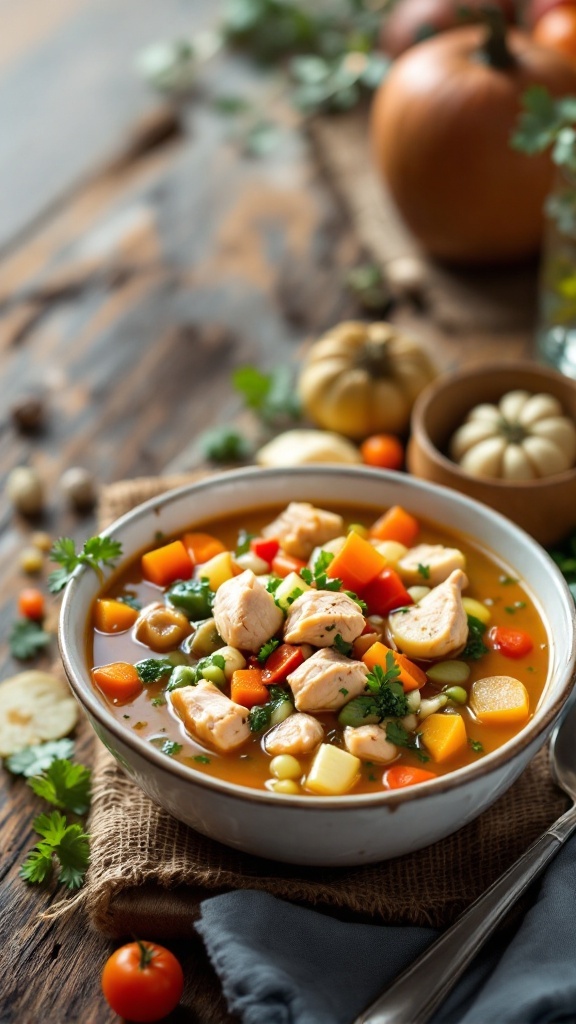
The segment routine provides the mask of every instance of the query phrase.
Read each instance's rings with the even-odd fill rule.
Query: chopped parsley
[[[349,590],[345,590],[344,594],[350,598],[360,607],[361,611],[365,614],[367,611],[367,604],[354,592]]]
[[[280,644],[280,640],[272,638],[260,648],[257,657],[259,662],[263,664],[273,652]]]
[[[166,658],[157,659],[153,658],[149,658],[136,663],[135,667],[138,675],[141,681],[144,685],[149,685],[155,683],[164,676],[171,674],[175,666]]]
[[[468,637],[466,645],[460,657],[463,659],[478,660],[489,651],[483,640],[483,636],[486,630],[486,624],[472,615],[468,615]]]
[[[194,761],[201,764],[210,764],[211,762],[211,758],[207,756],[203,755],[197,755],[193,757]]]
[[[33,828],[41,838],[27,857],[19,872],[20,876],[29,883],[38,884],[48,881],[52,876],[55,864],[58,864],[58,882],[72,889],[81,887],[89,861],[89,838],[80,824],[69,825],[66,818],[58,811],[54,811],[49,814],[41,814],[33,821]]]
[[[417,568],[418,573],[422,576],[422,578],[427,580],[430,579],[430,572],[431,574],[430,566],[418,563]]]
[[[182,744],[172,740],[166,739],[163,737],[153,737],[151,741],[160,751],[162,753],[168,756],[173,756],[179,753],[182,749]]]
[[[476,753],[483,753],[484,749],[483,744],[479,741],[469,738],[468,740],[468,744],[472,751]]]
[[[260,732],[269,727],[271,723],[271,718],[273,713],[282,703],[286,701],[290,702],[290,696],[287,690],[281,687],[275,686],[269,687],[270,699],[267,703],[260,705],[256,705],[250,709],[248,716],[248,724],[251,732]]]
[[[10,651],[13,656],[19,660],[28,660],[34,657],[43,650],[51,642],[51,634],[45,631],[39,622],[28,619],[19,619],[14,623],[8,639]]]
[[[319,552],[313,564],[312,569],[304,568],[300,570],[300,574],[303,580],[309,585],[315,585],[317,589],[331,591],[340,591],[343,585],[342,580],[328,577],[326,571],[330,565],[334,558],[334,554],[325,550]]]
[[[393,653],[389,651],[386,656],[386,671],[379,665],[375,665],[373,669],[366,677],[366,686],[370,692],[371,697],[374,703],[374,710],[378,713],[380,721],[388,717],[401,718],[408,714],[409,706],[401,683],[396,680],[400,673],[400,667],[395,661]]]
[[[413,751],[421,762],[426,762],[430,760],[429,755],[422,750],[420,746],[417,738],[412,738],[401,722],[393,720],[386,722],[386,736],[389,741],[394,744]]]
[[[53,593],[57,593],[65,587],[77,567],[81,565],[87,566],[93,569],[102,582],[103,578],[102,567],[113,565],[122,554],[122,547],[121,543],[105,536],[96,536],[86,540],[81,551],[77,553],[74,540],[68,537],[60,538],[55,542],[50,552],[50,559],[54,562],[60,564],[61,568],[51,573],[48,578],[48,589]]]
[[[340,653],[345,656],[350,657],[353,647],[351,643],[344,641],[340,633],[337,633],[334,638],[333,647]]]
[[[339,691],[342,695],[347,696],[349,692],[345,687],[341,687],[339,690]]]
[[[250,542],[256,535],[245,530],[244,528],[239,531],[236,544],[235,555],[238,556],[248,553],[250,550]]]

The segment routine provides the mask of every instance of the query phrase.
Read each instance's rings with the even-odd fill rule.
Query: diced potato
[[[407,588],[407,593],[411,596],[414,603],[416,604],[430,593],[430,587],[422,585],[414,585]]]
[[[241,555],[235,556],[236,565],[243,571],[250,569],[255,575],[260,576],[268,574],[270,570],[270,564],[257,555],[252,551],[248,551]]]
[[[490,622],[491,617],[491,613],[488,607],[484,604],[470,597],[462,597],[462,603],[467,615],[475,617],[486,625]]]
[[[306,788],[314,793],[322,795],[339,795],[345,793],[351,788],[359,774],[361,763],[359,758],[342,749],[330,744],[321,744],[316,754],[311,768],[306,779]]]
[[[295,572],[290,572],[283,580],[276,590],[274,594],[276,602],[284,611],[288,611],[294,600],[302,593],[310,589],[309,585]]]
[[[399,560],[407,554],[408,548],[400,542],[394,540],[374,541],[372,542],[379,552],[385,557],[388,564],[393,567],[397,564]]]
[[[225,662],[224,673],[227,681],[230,682],[234,671],[246,669],[246,660],[242,654],[238,649],[228,645],[219,648],[216,653],[221,657],[223,657]]]
[[[526,689],[520,680],[509,676],[492,676],[477,680],[472,684],[470,698],[470,707],[478,719],[484,723],[494,725],[507,725],[524,721],[529,717],[529,697]]]
[[[215,592],[226,581],[234,576],[235,574],[232,556],[229,551],[225,551],[216,555],[208,561],[203,564],[199,570],[201,578],[207,578],[211,590]]]
[[[460,714],[433,713],[422,722],[420,729],[421,736],[426,748],[434,760],[438,763],[442,763],[454,757],[462,751],[467,745],[467,734],[464,720]]]

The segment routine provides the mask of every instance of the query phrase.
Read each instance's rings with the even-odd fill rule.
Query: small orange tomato
[[[576,4],[569,3],[551,8],[546,11],[537,22],[531,34],[535,42],[548,49],[557,51],[572,60],[576,60]]]
[[[179,962],[171,952],[159,944],[137,940],[117,949],[106,962],[102,976],[102,987],[105,998],[115,1013],[139,1024],[158,1021],[172,1012],[180,1001],[184,984],[183,972]]]
[[[402,468],[404,461],[404,449],[402,444],[396,436],[391,434],[379,434],[368,437],[360,446],[360,452],[364,463],[370,466],[386,469],[397,470]]]
[[[20,592],[18,600],[18,610],[20,615],[24,618],[36,621],[40,621],[44,618],[45,610],[45,601],[44,596],[41,591],[36,588],[26,588]]]

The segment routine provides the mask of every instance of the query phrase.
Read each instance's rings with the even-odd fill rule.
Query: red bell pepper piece
[[[368,607],[368,614],[385,617],[392,611],[398,608],[414,604],[412,598],[406,589],[398,573],[392,567],[386,567],[379,574],[362,592],[362,598]]]
[[[494,650],[498,650],[505,656],[511,658],[520,658],[529,653],[533,648],[533,641],[529,634],[522,630],[515,629],[499,626],[494,626],[489,633],[489,639]]]
[[[273,538],[256,537],[250,540],[250,548],[253,553],[271,565],[275,556],[279,550],[280,545],[277,539]]]
[[[282,681],[304,661],[304,656],[301,647],[289,644],[282,644],[272,652],[266,661],[262,673],[262,682],[266,685],[271,685]]]

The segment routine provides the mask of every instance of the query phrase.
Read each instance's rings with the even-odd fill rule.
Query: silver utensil
[[[544,869],[576,827],[576,697],[571,699],[552,735],[550,743],[550,760],[552,777],[573,801],[572,806],[498,879],[469,907],[467,911],[377,999],[355,1020],[352,1024],[426,1024],[434,1011],[448,994],[471,961],[518,898]]]

